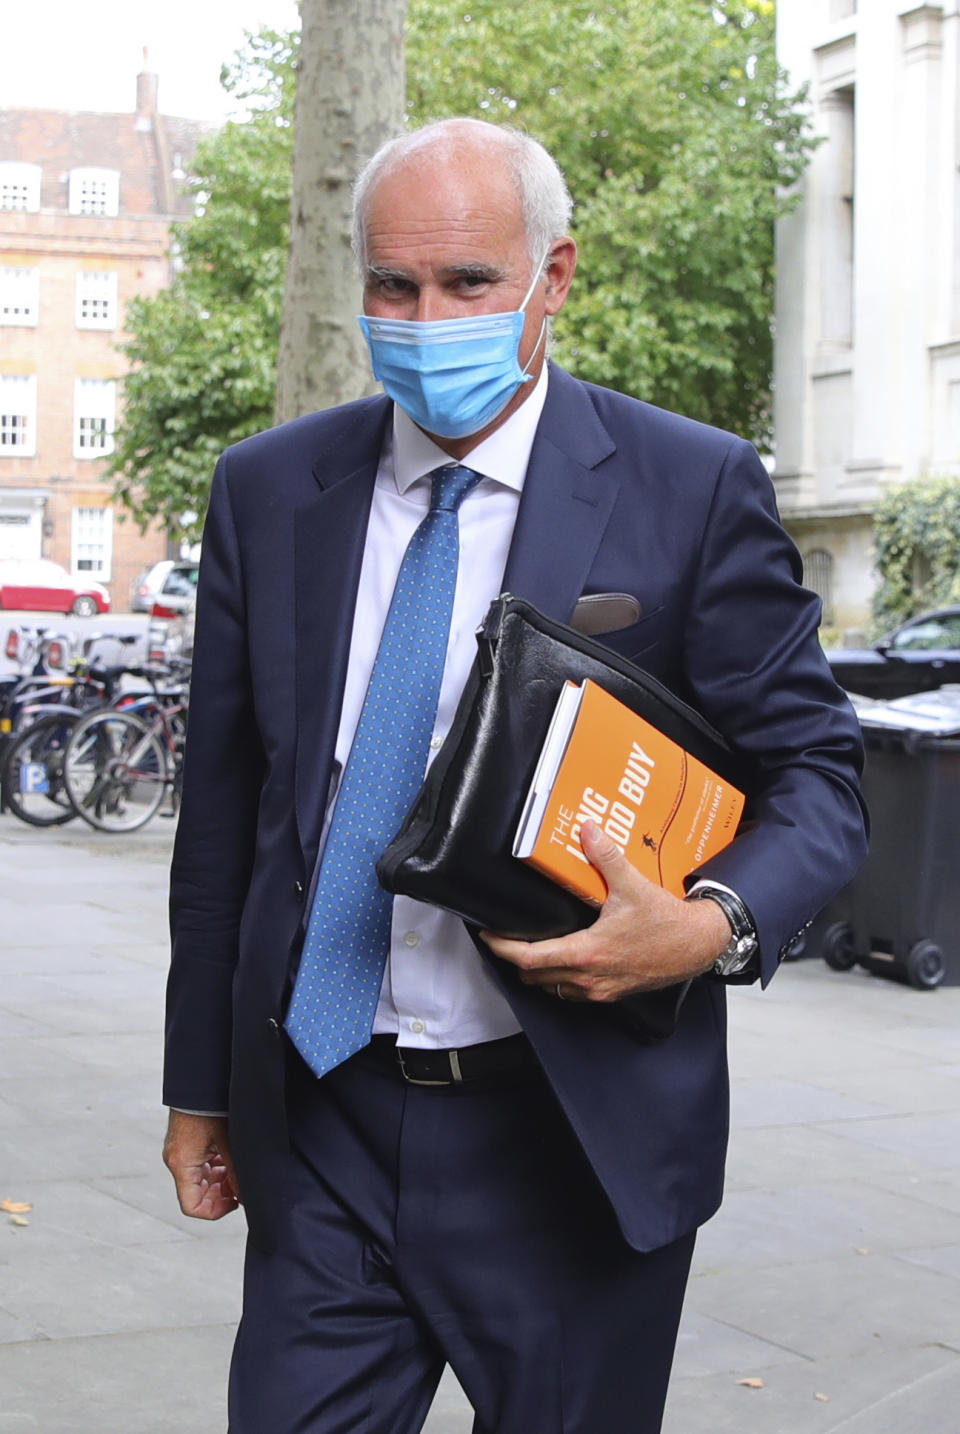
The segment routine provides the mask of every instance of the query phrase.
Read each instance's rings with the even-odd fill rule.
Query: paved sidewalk
[[[734,1128],[726,1206],[700,1237],[664,1434],[959,1434],[960,1422],[960,987],[922,994],[857,973],[838,976],[816,961],[786,967],[767,992],[736,991],[731,998],[731,1052],[735,1086]],[[29,829],[8,815],[0,819],[0,1196],[33,1204],[26,1216],[0,1215],[0,1434],[178,1434],[225,1429],[223,1386],[238,1303],[242,1229],[239,1217],[209,1227],[181,1219],[158,1152],[164,1120],[158,1104],[169,821],[120,840],[70,826],[51,833]],[[472,1420],[462,1393],[447,1375],[427,1425],[428,1434],[468,1434]]]

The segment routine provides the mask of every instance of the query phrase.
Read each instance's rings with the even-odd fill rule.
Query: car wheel
[[[96,615],[98,611],[98,607],[94,598],[88,595],[82,594],[75,598],[71,609],[72,613],[79,617],[86,618],[92,617]]]

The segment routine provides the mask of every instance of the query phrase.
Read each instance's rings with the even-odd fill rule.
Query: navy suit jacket
[[[380,396],[305,417],[239,443],[222,456],[214,479],[198,591],[195,661],[183,799],[171,883],[173,950],[168,995],[165,1101],[182,1109],[230,1110],[231,1138],[252,1237],[268,1247],[288,1153],[285,1134],[283,1018],[302,938],[304,896],[316,858],[330,779],[367,518],[390,404]],[[632,592],[642,605],[638,622],[603,639],[689,701],[751,758],[762,779],[749,819],[733,844],[701,870],[737,891],[755,917],[765,982],[798,930],[850,878],[865,850],[858,723],[831,676],[816,639],[819,601],[799,585],[799,559],[777,519],[771,484],[753,448],[736,437],[574,379],[554,366],[524,488],[503,587],[565,621],[584,592]],[[720,1200],[728,1124],[724,985],[710,977],[694,981],[670,1038],[650,1043],[632,1027],[628,1007],[557,1002],[519,983],[512,969],[487,954],[633,1247],[661,1246],[710,1217]]]

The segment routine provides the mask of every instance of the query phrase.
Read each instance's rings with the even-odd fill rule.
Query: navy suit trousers
[[[278,1248],[268,1255],[250,1244],[246,1260],[244,1309],[230,1379],[230,1434],[413,1434],[421,1429],[445,1362],[450,1363],[476,1412],[474,1434],[658,1434],[695,1235],[644,1255],[627,1247],[601,1190],[539,1069],[441,1087],[411,1086],[364,1051],[318,1082],[291,1050],[288,1101],[293,1153],[276,1191],[283,1210]]]

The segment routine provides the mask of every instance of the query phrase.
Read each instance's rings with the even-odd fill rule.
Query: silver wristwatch
[[[710,971],[714,976],[725,977],[741,974],[750,964],[758,949],[756,930],[751,915],[742,901],[733,893],[713,885],[699,886],[687,895],[686,900],[710,899],[720,906],[728,920],[732,931],[731,939],[716,959]]]

